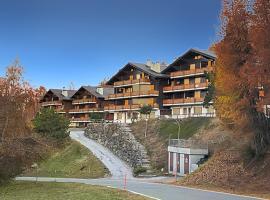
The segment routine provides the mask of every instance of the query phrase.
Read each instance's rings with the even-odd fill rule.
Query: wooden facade
[[[75,90],[55,89],[51,89],[47,91],[40,101],[42,109],[43,108],[47,108],[54,109],[57,113],[67,115],[65,116],[69,116],[69,111],[72,107],[72,102],[70,98],[75,92]]]
[[[122,68],[107,82],[107,87],[101,88],[86,86],[82,86],[79,90],[66,92],[61,90],[49,90],[41,101],[43,107],[48,107],[56,109],[60,113],[67,113],[73,123],[85,123],[89,122],[91,113],[110,113],[108,119],[125,123],[130,122],[134,119],[139,119],[139,111],[142,106],[149,105],[154,109],[150,117],[157,117],[164,115],[175,117],[215,116],[215,111],[211,105],[207,108],[203,106],[204,98],[208,90],[208,81],[204,73],[213,71],[213,66],[215,62],[215,56],[212,52],[190,49],[171,64],[161,69],[158,64],[152,65],[148,61],[147,64],[135,63],[128,63]],[[97,91],[99,88],[103,92]]]
[[[190,50],[173,62],[163,73],[166,73],[170,77],[168,81],[166,86],[163,87],[164,98],[163,101],[163,106],[172,109],[172,115],[176,117],[205,116],[210,116],[215,115],[214,109],[211,106],[207,108],[203,107],[204,98],[208,90],[208,81],[204,73],[213,71],[213,66],[215,62],[215,57],[212,52],[206,51],[202,51],[191,49]]]
[[[160,97],[162,96],[162,91],[160,85],[165,76],[152,70],[149,66],[143,64],[133,63],[128,63],[114,76],[106,83],[112,85],[114,89],[114,93],[110,95],[106,98],[107,104],[104,108],[107,111],[114,114],[114,120],[116,121],[127,122],[133,119],[139,118],[139,113],[138,112],[142,106],[147,105],[152,106],[153,110],[152,116],[154,116],[156,111],[158,111],[162,105],[162,101]]]

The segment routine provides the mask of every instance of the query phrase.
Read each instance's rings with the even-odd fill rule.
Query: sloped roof
[[[48,92],[51,92],[55,95],[61,100],[70,100],[71,97],[75,94],[76,90],[66,90],[68,95],[69,96],[64,96],[62,93],[63,90],[61,89],[50,89],[45,93],[44,97]]]
[[[123,70],[129,66],[131,66],[141,71],[142,71],[155,78],[167,78],[167,75],[165,74],[159,73],[151,69],[151,67],[147,65],[142,63],[130,62],[128,63],[123,67],[113,76],[111,78],[107,83],[113,82],[112,81],[113,79],[118,76],[119,73],[123,71]]]
[[[97,92],[97,88],[100,88],[96,86],[82,86],[71,96],[74,96],[77,92],[78,91],[81,89],[84,89],[93,95],[98,98],[104,98],[108,96],[108,95],[113,93],[113,88],[102,87],[103,89],[103,94],[101,94]]]
[[[184,58],[184,57],[193,52],[211,59],[216,59],[216,57],[215,53],[209,50],[201,50],[196,48],[192,48],[190,49],[180,56],[174,61],[165,69],[160,73],[164,73],[169,69],[175,65],[175,63],[176,63]]]

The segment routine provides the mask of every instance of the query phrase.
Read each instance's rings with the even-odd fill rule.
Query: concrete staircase
[[[144,146],[136,140],[136,139],[132,133],[132,131],[129,125],[127,124],[121,124],[121,128],[122,132],[124,132],[129,137],[133,144],[135,144],[141,155],[140,158],[140,160],[138,160],[138,163],[140,163],[142,167],[146,168],[148,170],[151,168],[150,164],[150,160],[146,150]]]

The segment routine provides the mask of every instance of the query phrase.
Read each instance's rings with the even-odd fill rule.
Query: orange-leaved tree
[[[245,111],[249,108],[248,95],[248,90],[245,79],[242,78],[240,73],[241,69],[245,66],[250,53],[251,48],[248,36],[248,19],[249,15],[246,6],[246,2],[242,0],[224,0],[223,9],[221,16],[221,21],[222,23],[220,31],[220,40],[214,45],[215,53],[217,54],[216,69],[216,81],[215,79],[216,94],[215,107],[216,107],[218,116],[226,123],[236,125],[243,125],[247,124],[247,116]]]
[[[1,105],[0,110],[0,141],[2,142],[6,140],[13,139],[24,136],[31,133],[30,127],[30,123],[38,109],[38,101],[40,97],[45,91],[44,86],[37,89],[32,88],[29,83],[23,80],[23,69],[17,59],[13,64],[8,67],[7,66],[6,75],[0,79],[0,101]]]
[[[221,16],[222,25],[221,26],[221,36],[219,41],[213,45],[215,51],[217,55],[215,82],[215,105],[219,118],[224,122],[233,126],[250,130],[254,133],[254,142],[257,156],[265,152],[270,143],[269,126],[269,120],[263,111],[264,105],[270,103],[265,101],[270,94],[269,74],[270,70],[270,39],[268,35],[270,30],[269,26],[270,18],[270,4],[269,0],[257,0],[251,3],[247,0],[224,0],[223,9]]]

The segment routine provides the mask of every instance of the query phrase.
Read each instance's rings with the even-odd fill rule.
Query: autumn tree
[[[266,105],[270,105],[270,79],[269,81],[270,74],[270,39],[269,35],[270,31],[270,0],[256,0],[253,5],[253,6],[250,18],[250,25],[249,38],[251,42],[252,50],[251,55],[249,58],[248,63],[244,69],[243,74],[248,78],[246,78],[248,82],[252,89],[257,88],[254,92],[257,97],[256,102],[256,110],[254,107],[252,114],[252,119],[251,123],[252,127],[257,127],[254,129],[255,135],[254,142],[255,144],[257,155],[266,151],[270,144],[270,137],[269,120],[263,112],[266,112],[269,118],[269,111],[268,114],[267,111]]]
[[[248,37],[248,13],[246,9],[245,1],[241,0],[224,0],[223,9],[221,16],[222,23],[220,32],[221,40],[215,44],[215,53],[217,54],[216,69],[216,99],[215,104],[218,116],[225,122],[230,124],[243,125],[247,123],[245,110],[249,108],[249,103],[247,98],[248,92],[247,86],[245,81],[241,76],[240,71],[246,63],[251,49]]]
[[[40,97],[44,92],[44,88],[40,87],[39,89],[35,89],[31,87],[29,83],[23,80],[23,69],[17,59],[12,65],[8,67],[6,73],[5,77],[1,78],[0,83],[0,101],[1,105],[0,110],[0,141],[11,139],[24,136],[30,133],[31,121],[38,109],[38,102]]]
[[[269,42],[270,40],[268,35],[269,31],[269,19],[270,5],[269,0],[257,0],[248,8],[249,1],[245,0],[224,0],[223,9],[221,15],[221,22],[222,22],[219,41],[213,45],[217,58],[215,70],[215,105],[218,117],[224,122],[238,128],[251,130],[254,134],[254,140],[257,156],[265,151],[270,142],[268,120],[263,112],[262,108],[265,103],[259,93],[261,89],[267,90],[269,87],[268,77],[269,79],[269,65],[270,55]]]

